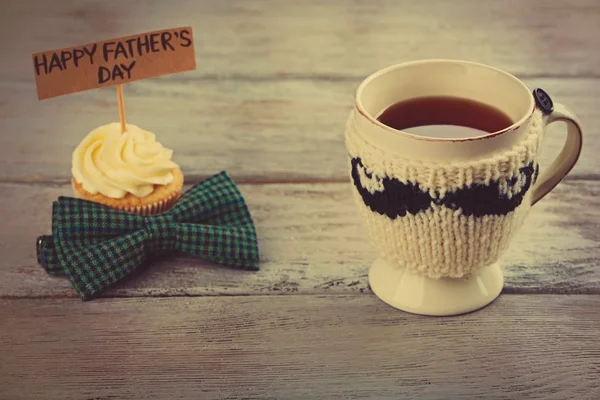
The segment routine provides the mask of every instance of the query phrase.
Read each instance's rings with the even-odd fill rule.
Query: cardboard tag
[[[196,69],[192,27],[187,27],[177,28],[151,32],[61,49],[32,54],[38,96],[40,100],[101,87],[116,85],[137,80]]]

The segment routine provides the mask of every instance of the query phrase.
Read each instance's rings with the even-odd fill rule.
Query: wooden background
[[[600,3],[596,0],[512,0],[496,1],[466,0],[351,0],[195,1],[42,0],[0,2],[0,399],[402,399],[406,398],[457,399],[477,397],[489,399],[600,399],[600,190],[598,154],[600,150]],[[586,134],[581,160],[566,180],[535,207],[504,260],[506,283],[503,295],[489,307],[472,314],[449,318],[420,317],[397,311],[379,301],[368,288],[367,273],[374,256],[357,219],[347,180],[343,130],[356,87],[366,75],[391,63],[427,58],[456,58],[486,63],[514,73],[532,87],[541,87],[579,114]],[[233,176],[247,199],[259,233],[262,262],[259,273],[237,271],[185,258],[153,265],[146,272],[106,292],[101,299],[81,303],[67,280],[49,276],[36,264],[35,237],[50,230],[50,202],[60,195],[70,195],[70,152],[92,128],[118,119],[115,89],[107,88],[39,102],[35,91],[31,53],[142,32],[191,24],[195,32],[197,71],[132,83],[124,87],[128,121],[155,132],[164,145],[173,149],[189,185],[224,169]],[[542,167],[558,153],[565,136],[561,124],[550,127],[544,146]]]

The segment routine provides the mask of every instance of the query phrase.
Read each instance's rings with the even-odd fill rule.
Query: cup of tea
[[[357,88],[354,107],[347,122],[345,134],[353,193],[368,236],[379,253],[369,271],[369,283],[375,294],[383,301],[401,310],[426,315],[454,315],[476,310],[492,302],[501,292],[504,280],[498,261],[523,223],[531,207],[555,187],[577,162],[582,147],[582,129],[577,117],[563,105],[554,103],[543,89],[531,89],[513,75],[492,67],[472,62],[452,60],[425,60],[390,66],[367,77]],[[539,171],[538,158],[547,125],[556,121],[566,121],[568,134],[562,151],[548,168]]]

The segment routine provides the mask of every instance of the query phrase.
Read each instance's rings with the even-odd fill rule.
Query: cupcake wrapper
[[[161,213],[166,211],[173,207],[181,195],[181,191],[177,193],[172,195],[167,198],[154,203],[141,206],[132,207],[122,206],[115,206],[105,205],[108,207],[122,211],[136,214],[141,215],[153,215]],[[86,200],[78,191],[74,189],[75,197],[81,199]]]
[[[100,193],[96,193],[92,194],[87,192],[80,183],[76,182],[75,178],[72,179],[72,188],[77,198],[99,203],[111,208],[140,215],[152,215],[161,213],[171,208],[177,201],[180,198],[183,187],[183,176],[180,169],[173,169],[173,181],[166,185],[155,185],[153,192],[146,196],[139,198],[128,192],[123,198],[110,198]]]
[[[161,213],[166,211],[172,208],[181,195],[181,193],[178,193],[168,198],[155,203],[143,206],[133,207],[119,207],[118,209],[122,211],[133,213],[141,215],[152,215]]]

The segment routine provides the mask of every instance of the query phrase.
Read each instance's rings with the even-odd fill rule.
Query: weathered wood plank
[[[375,255],[364,234],[347,184],[295,184],[291,185],[242,185],[241,189],[254,216],[259,236],[262,261],[260,272],[240,271],[204,263],[193,259],[181,258],[153,265],[143,273],[124,284],[107,292],[106,296],[143,296],[277,294],[293,293],[312,294],[369,292],[367,277],[368,268]],[[600,214],[600,181],[569,181],[560,185],[533,209],[526,224],[513,242],[502,263],[506,266],[506,293],[600,293]],[[76,296],[67,279],[48,276],[36,262],[34,242],[37,235],[50,232],[50,203],[59,195],[70,194],[67,186],[48,187],[33,185],[1,184],[0,189],[0,218],[4,224],[0,232],[2,255],[0,259],[0,296],[13,297]]]
[[[188,176],[201,177],[226,169],[237,179],[244,181],[344,181],[347,175],[347,162],[343,134],[345,123],[353,104],[353,93],[360,80],[338,81],[295,80],[258,82],[244,81],[188,81],[184,78],[177,80],[175,75],[171,80],[146,80],[125,87],[128,122],[137,124],[156,133],[163,144],[174,149],[174,158]],[[33,81],[27,84],[4,82],[0,84],[5,100],[0,100],[0,131],[5,132],[0,139],[0,179],[6,181],[68,181],[72,151],[88,132],[98,126],[118,119],[115,89],[110,88],[92,91],[42,102],[37,101]],[[580,115],[585,131],[584,149],[578,164],[570,175],[598,176],[597,154],[600,150],[600,79],[541,79],[526,79],[530,87],[543,87],[558,101],[567,104]],[[564,138],[563,126],[551,126],[544,144],[543,165],[547,165],[562,147]]]
[[[394,310],[372,296],[291,296],[275,299],[263,296],[165,299],[101,300],[84,304],[76,300],[0,300],[0,355],[0,398],[7,399],[206,399],[389,399],[412,398],[443,399],[483,398],[488,399],[600,399],[600,341],[599,296],[529,295],[510,295],[475,313],[448,319],[415,316]]]
[[[478,0],[433,0],[425,2],[386,0],[363,2],[337,0],[324,2],[318,0],[242,1],[180,0],[176,7],[167,2],[103,0],[99,1],[22,1],[4,2],[0,32],[11,40],[2,41],[3,69],[2,78],[31,80],[30,53],[168,27],[192,25],[197,39],[198,76],[257,76],[269,78],[273,76],[362,76],[386,64],[423,58],[459,58],[487,63],[522,74],[547,75],[598,75],[597,67],[600,63],[596,40],[600,23],[600,8],[595,0],[545,1],[543,5],[535,1],[507,0],[500,2],[482,2]]]

